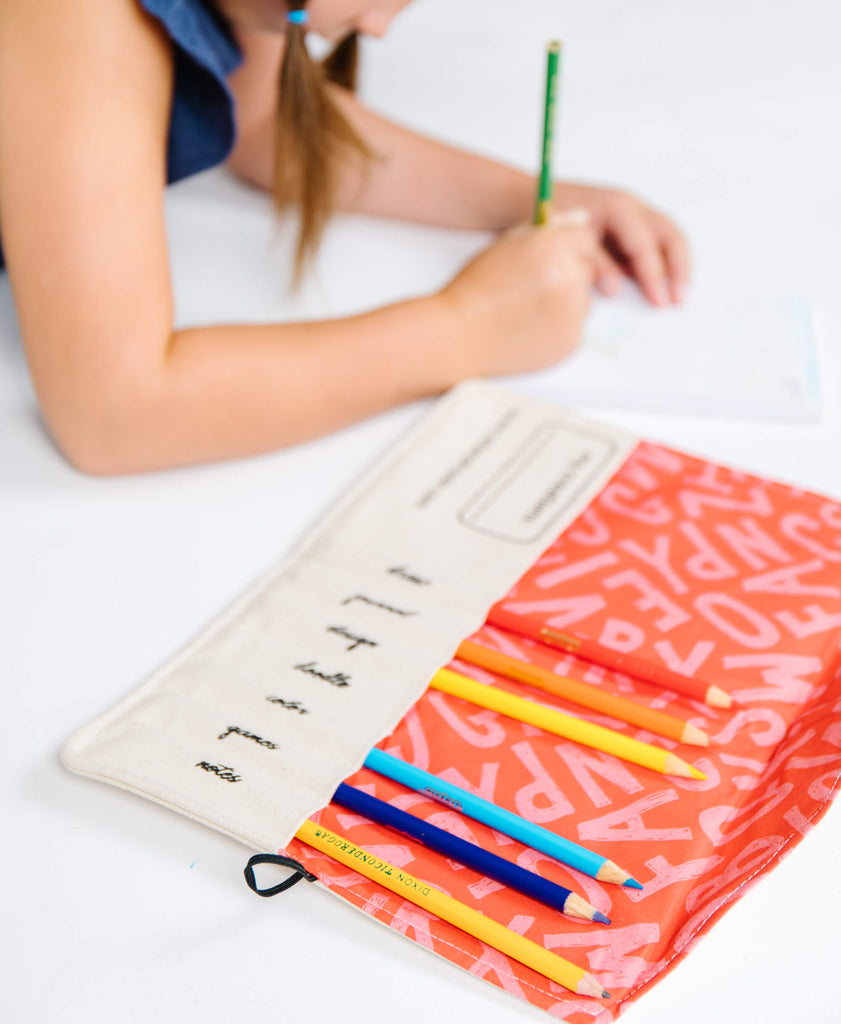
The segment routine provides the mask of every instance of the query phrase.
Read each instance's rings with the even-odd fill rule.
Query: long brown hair
[[[275,135],[274,173],[274,201],[279,210],[298,202],[300,209],[300,226],[296,257],[296,278],[316,248],[333,206],[336,182],[336,162],[343,149],[366,159],[372,152],[340,111],[330,95],[327,85],[332,83],[354,90],[358,58],[358,42],[356,33],[349,35],[320,63],[310,57],[305,40],[306,26],[290,20],[287,24],[285,50],[280,70]],[[305,10],[307,0],[286,0],[291,12]]]

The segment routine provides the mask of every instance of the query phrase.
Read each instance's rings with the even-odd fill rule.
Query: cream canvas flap
[[[307,535],[294,553],[261,580],[169,663],[118,704],[70,737],[61,754],[67,768],[147,796],[267,852],[286,845],[305,818],[327,803],[339,782],[359,767],[369,749],[390,732],[425,689],[434,671],[451,658],[459,641],[479,628],[490,606],[508,590],[558,534],[587,506],[629,455],[636,438],[487,383],[469,382],[451,392]]]

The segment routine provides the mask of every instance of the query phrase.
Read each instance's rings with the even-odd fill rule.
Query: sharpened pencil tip
[[[692,778],[698,780],[706,780],[706,775],[690,764],[673,754],[668,753],[665,758],[662,770],[665,774],[671,774],[686,778]]]
[[[642,890],[643,885],[634,878],[628,878],[623,884],[628,887]]]
[[[731,707],[734,702],[732,696],[722,689],[716,686],[710,686],[707,691],[705,701],[708,705],[726,709]]]
[[[611,923],[610,919],[598,911],[594,911],[593,921],[596,922],[610,925]]]
[[[708,734],[699,728],[687,722],[683,731],[682,741],[687,744],[705,747],[710,746],[710,740]]]
[[[607,990],[603,990],[602,993],[602,998],[610,998],[610,994]]]

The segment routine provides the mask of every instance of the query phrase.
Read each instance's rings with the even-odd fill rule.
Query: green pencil
[[[545,224],[549,219],[552,208],[553,182],[552,163],[556,98],[561,59],[561,44],[557,40],[548,44],[547,53],[547,65],[545,107],[541,166],[535,212],[535,224]]]

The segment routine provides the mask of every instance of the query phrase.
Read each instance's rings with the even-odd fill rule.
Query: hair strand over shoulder
[[[337,162],[343,151],[353,153],[364,159],[371,156],[370,149],[341,112],[330,94],[330,83],[349,89],[355,88],[358,53],[357,35],[353,33],[340,42],[322,63],[313,60],[307,49],[304,24],[287,22],[285,54],[281,63],[275,132],[274,172],[274,203],[279,210],[297,202],[300,208],[300,226],[295,265],[296,281],[317,246],[334,204]],[[289,0],[289,10],[304,10],[307,0]]]

